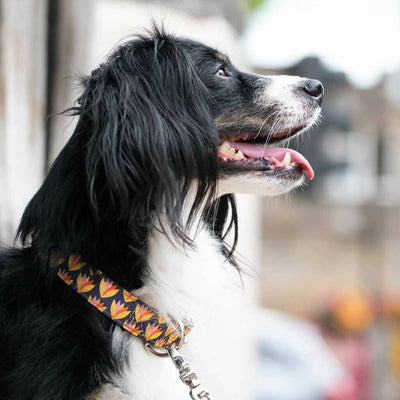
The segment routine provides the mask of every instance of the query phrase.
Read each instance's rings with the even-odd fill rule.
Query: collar
[[[170,349],[172,347],[179,347],[192,327],[187,323],[183,323],[183,329],[174,321],[160,313],[128,291],[123,288],[109,278],[101,271],[81,260],[79,256],[73,255],[66,257],[58,255],[52,255],[50,259],[50,267],[57,270],[57,276],[66,284],[85,299],[94,307],[128,332],[144,341],[145,343],[158,348]]]

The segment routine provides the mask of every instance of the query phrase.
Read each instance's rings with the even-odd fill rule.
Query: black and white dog
[[[77,254],[159,311],[179,320],[191,317],[194,326],[181,350],[214,398],[240,399],[241,369],[228,355],[240,354],[242,325],[239,317],[243,311],[239,267],[234,253],[237,236],[237,218],[234,192],[274,195],[284,193],[301,185],[305,174],[312,178],[313,172],[307,160],[294,150],[278,146],[311,127],[319,117],[323,88],[318,81],[296,77],[255,75],[237,70],[226,56],[211,48],[191,40],[173,37],[156,28],[151,33],[137,37],[116,49],[107,60],[83,80],[84,90],[72,112],[79,117],[75,132],[56,160],[43,184],[25,210],[18,233],[22,248],[2,249],[0,260],[0,399],[27,400],[107,399],[156,400],[189,399],[188,389],[181,381],[171,360],[159,358],[145,350],[142,342],[115,325],[57,278],[47,261],[50,253]],[[229,229],[234,231],[234,246],[227,245],[224,240]]]

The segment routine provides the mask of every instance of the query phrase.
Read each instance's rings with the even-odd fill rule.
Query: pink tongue
[[[295,150],[284,148],[271,147],[260,145],[236,142],[229,142],[230,146],[234,148],[238,151],[241,150],[243,154],[251,158],[257,159],[258,158],[269,158],[273,157],[279,161],[281,161],[287,152],[289,152],[291,156],[291,160],[299,164],[303,169],[309,179],[313,179],[314,175],[314,172],[310,164],[306,158]]]

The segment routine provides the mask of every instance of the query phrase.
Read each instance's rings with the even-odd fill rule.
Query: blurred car
[[[277,311],[263,309],[258,313],[258,349],[256,393],[256,400],[358,400],[359,398],[356,382],[346,371],[325,343],[318,329],[310,323]]]

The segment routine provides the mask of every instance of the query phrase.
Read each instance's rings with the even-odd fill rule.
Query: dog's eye
[[[230,77],[232,76],[227,70],[225,67],[221,67],[217,70],[216,74],[217,76],[226,77]]]

